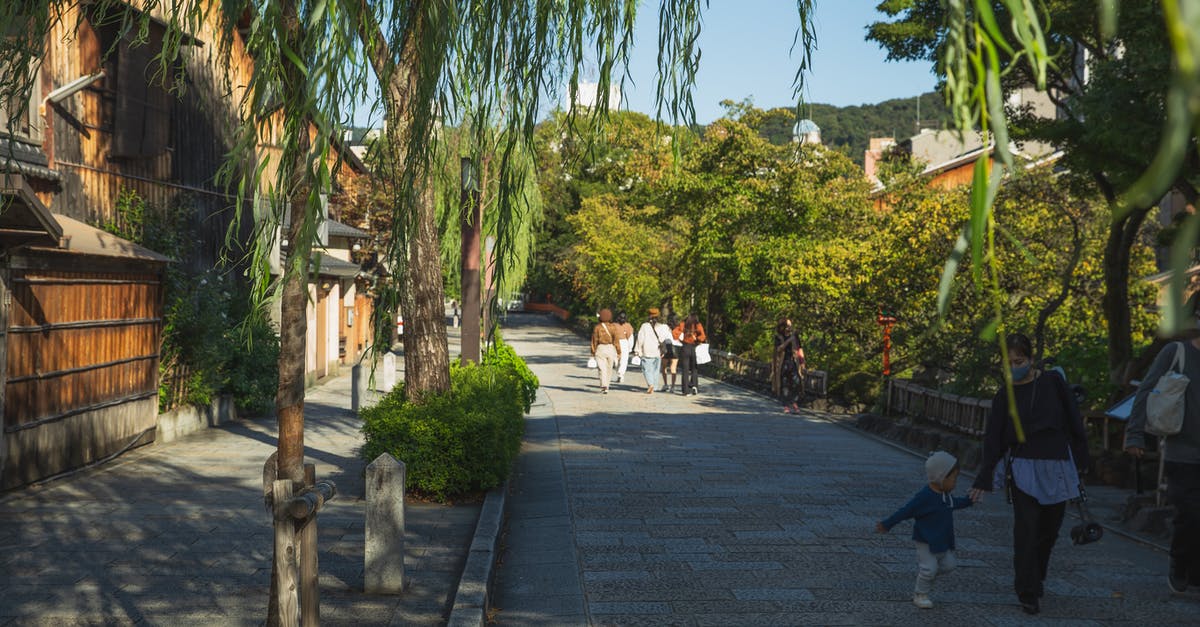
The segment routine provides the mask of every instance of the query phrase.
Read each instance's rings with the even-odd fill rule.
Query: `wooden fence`
[[[187,404],[189,382],[193,374],[192,369],[185,365],[175,363],[162,367],[161,372],[161,379],[159,389],[159,411],[163,412],[172,410]]]
[[[769,391],[771,387],[771,364],[765,362],[743,358],[735,354],[716,349],[710,349],[712,361],[701,369],[715,370],[715,378],[734,380],[747,387]],[[828,390],[828,373],[820,370],[809,371],[805,375],[806,395],[824,397]]]
[[[885,412],[889,414],[900,414],[919,417],[957,431],[973,435],[982,435],[991,409],[992,401],[932,390],[902,379],[888,379]]]

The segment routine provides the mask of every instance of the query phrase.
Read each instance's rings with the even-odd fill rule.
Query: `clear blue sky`
[[[794,105],[792,82],[800,59],[789,54],[798,21],[794,0],[712,0],[704,15],[700,43],[702,54],[693,96],[698,123],[707,124],[725,113],[718,103],[725,99],[740,101],[748,97],[760,108]],[[805,101],[843,106],[873,103],[894,98],[911,97],[932,90],[936,82],[929,63],[901,63],[885,61],[885,54],[876,44],[864,40],[866,25],[883,17],[874,10],[879,0],[815,0],[817,48],[813,54],[813,66],[806,78]],[[632,84],[627,81],[622,108],[653,114],[657,49],[658,1],[641,0],[630,69]],[[354,116],[356,125],[368,125],[369,106],[357,108]],[[377,118],[370,125],[378,126]]]
[[[799,20],[794,0],[712,0],[705,15],[700,42],[702,54],[693,96],[698,123],[708,123],[725,113],[718,103],[725,99],[737,101],[750,97],[759,108],[794,105],[792,81],[799,64],[799,50],[793,58],[789,53]],[[885,62],[885,51],[864,39],[866,26],[885,17],[874,10],[879,0],[815,0],[817,48],[813,54],[812,68],[806,79],[804,101],[842,106],[874,103],[893,98],[914,96],[933,89],[936,81],[929,63]],[[627,84],[622,108],[653,114],[657,45],[658,3],[653,0],[642,0],[630,70],[635,85]]]

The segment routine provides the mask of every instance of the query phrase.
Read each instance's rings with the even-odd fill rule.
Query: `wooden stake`
[[[291,480],[275,480],[273,487],[273,496],[275,560],[274,569],[278,576],[277,592],[278,596],[279,624],[284,627],[296,627],[300,624],[297,573],[297,559],[295,539],[295,523],[287,512],[287,506],[292,496],[293,488]]]

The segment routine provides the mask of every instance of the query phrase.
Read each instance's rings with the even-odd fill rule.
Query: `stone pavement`
[[[493,592],[495,622],[502,625],[735,625],[946,624],[1165,625],[1200,624],[1200,597],[1172,597],[1166,589],[1164,553],[1110,533],[1097,545],[1071,546],[1065,532],[1074,521],[1069,515],[1053,557],[1042,614],[1035,619],[1020,612],[1011,589],[1011,510],[999,493],[956,515],[959,569],[935,582],[934,610],[919,610],[910,603],[916,563],[908,522],[883,535],[874,533],[874,524],[904,503],[924,482],[920,457],[815,415],[784,415],[770,399],[707,380],[698,397],[642,394],[640,373],[601,396],[595,374],[585,368],[586,342],[541,318],[513,316],[504,336],[530,364],[543,383],[537,405],[527,420],[527,438],[512,484],[508,524]]]
[[[169,445],[145,447],[94,470],[0,496],[0,568],[8,575],[0,579],[0,624],[23,625],[256,625],[265,619],[272,553],[271,523],[262,501],[262,467],[277,443],[274,419],[241,421],[186,437]],[[321,611],[325,625],[430,625],[446,621],[479,512],[479,505],[444,506],[410,502],[407,507],[406,590],[402,596],[363,595],[364,494],[360,423],[350,411],[350,376],[348,372],[309,390],[306,396],[306,452],[320,479],[333,479],[340,493],[319,516]]]

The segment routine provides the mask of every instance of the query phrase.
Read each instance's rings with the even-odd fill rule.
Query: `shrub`
[[[361,411],[366,442],[363,449],[364,458],[372,460],[385,451],[406,464],[407,488],[440,500],[471,491],[486,490],[501,484],[507,477],[519,449],[522,432],[526,385],[510,366],[453,364],[451,368],[451,389],[446,393],[426,396],[420,404],[406,401],[403,386],[399,386],[376,405]]]
[[[503,341],[499,333],[495,333],[493,342],[484,355],[482,361],[486,364],[508,369],[520,379],[523,395],[524,411],[529,412],[536,397],[536,393],[540,383],[537,377],[528,367],[524,360],[516,353],[514,349]]]
[[[241,328],[229,331],[231,350],[225,368],[225,380],[223,389],[232,395],[239,410],[254,416],[264,416],[273,413],[278,384],[280,341],[269,320],[260,313],[251,313],[245,320]]]
[[[852,373],[841,382],[842,393],[848,402],[870,406],[879,400],[882,390],[882,384],[878,374],[862,371]]]

